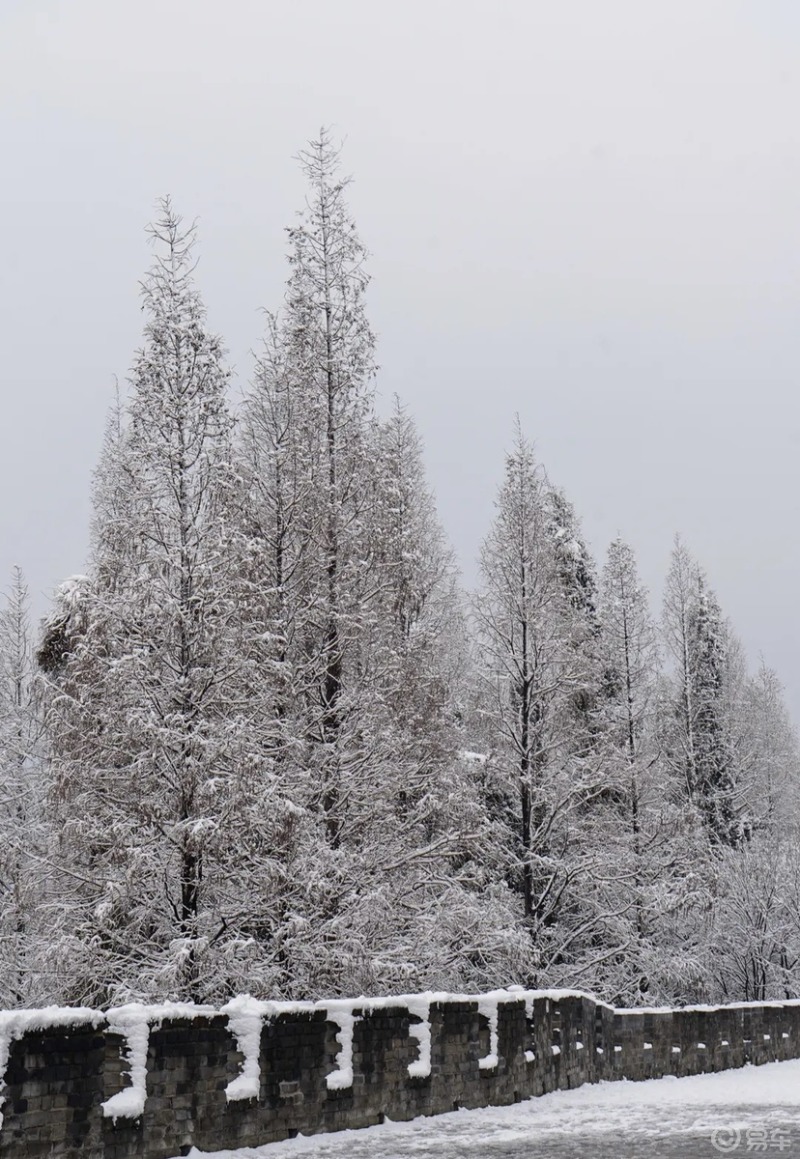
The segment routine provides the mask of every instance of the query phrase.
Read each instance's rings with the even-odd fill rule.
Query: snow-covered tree
[[[497,740],[503,745],[504,764],[516,770],[510,779],[517,784],[514,827],[524,916],[531,920],[543,912],[545,889],[536,868],[537,839],[550,813],[546,801],[550,747],[548,732],[555,697],[569,682],[571,674],[558,611],[560,599],[556,561],[548,531],[545,478],[534,458],[532,448],[518,427],[514,448],[506,457],[505,479],[497,501],[497,518],[483,546],[480,561],[481,587],[474,605],[474,615],[481,644],[486,694],[496,721]]]
[[[773,831],[777,828],[795,831],[800,823],[800,748],[796,731],[786,706],[783,687],[776,673],[762,659],[754,676],[747,681],[738,716],[739,731],[744,734],[746,770],[746,814],[754,832]]]
[[[243,511],[243,616],[255,649],[249,694],[269,721],[264,749],[270,770],[269,813],[276,823],[266,837],[272,871],[261,875],[260,888],[273,899],[264,903],[260,932],[277,952],[283,986],[296,995],[316,986],[339,989],[336,938],[325,930],[343,920],[340,899],[354,896],[346,874],[351,854],[338,851],[361,815],[361,802],[375,798],[369,782],[378,760],[365,716],[363,645],[378,590],[365,527],[374,492],[370,439],[373,426],[373,341],[362,300],[369,279],[364,268],[365,251],[349,215],[337,152],[326,130],[299,157],[309,188],[306,206],[290,233],[289,276],[283,312],[268,317],[267,336],[244,407],[238,451],[245,488]]]
[[[730,632],[722,617],[715,594],[710,590],[704,575],[681,542],[677,539],[672,555],[665,592],[664,611],[665,641],[673,659],[675,676],[674,715],[667,742],[675,769],[682,768],[688,800],[698,809],[712,843],[735,844],[741,839],[743,830],[739,814],[741,801],[736,778],[729,706],[729,668]]]
[[[86,572],[60,585],[37,653],[43,679],[32,679],[24,584],[18,575],[0,621],[0,1004],[172,997],[216,999],[244,990],[269,998],[489,987],[512,982],[583,986],[621,1003],[794,995],[800,951],[800,861],[797,857],[798,746],[775,675],[763,666],[755,677],[702,572],[680,542],[672,553],[660,645],[631,548],[614,541],[600,583],[574,507],[550,482],[519,427],[481,555],[479,588],[468,607],[425,474],[421,443],[412,419],[398,401],[386,419],[377,417],[375,343],[366,312],[366,253],[350,213],[337,150],[325,129],[299,157],[309,187],[305,205],[289,234],[286,300],[268,324],[237,428],[226,405],[228,378],[220,339],[210,332],[194,278],[194,239],[166,200],[151,231],[157,254],[143,285],[145,332],[126,398],[113,406],[93,487],[92,548]]]
[[[243,529],[244,617],[258,648],[251,689],[270,721],[265,750],[270,772],[269,816],[286,821],[266,834],[264,870],[250,874],[251,890],[260,891],[260,938],[278,963],[278,985],[286,995],[448,984],[447,977],[488,980],[491,967],[482,961],[469,968],[454,944],[460,913],[477,929],[491,931],[502,954],[515,937],[475,900],[487,886],[470,854],[481,819],[470,767],[457,759],[454,694],[465,644],[455,569],[424,476],[419,438],[399,403],[385,423],[374,416],[373,341],[364,309],[364,252],[347,210],[336,151],[326,132],[300,156],[310,189],[299,225],[290,231],[290,273],[283,311],[269,320],[266,340],[244,408],[238,452],[245,486]]]
[[[236,696],[248,654],[239,626],[236,558],[231,549],[231,508],[234,484],[230,467],[231,421],[225,401],[227,378],[220,341],[206,328],[204,308],[193,281],[194,229],[185,230],[167,198],[151,231],[157,254],[142,288],[146,342],[134,361],[125,426],[112,419],[97,480],[92,568],[86,580],[61,594],[41,655],[50,675],[49,720],[54,742],[55,794],[63,827],[64,878],[82,881],[63,942],[75,968],[70,996],[99,998],[156,993],[197,997],[224,990],[223,948],[235,933],[236,921],[224,895],[233,824],[250,779],[258,775],[247,744],[246,716]]]
[[[624,750],[632,766],[636,763],[652,731],[658,663],[658,652],[655,628],[650,615],[647,593],[640,581],[633,552],[619,537],[611,543],[603,572],[602,595],[603,655],[604,664],[603,683],[608,706],[604,712],[614,740]],[[637,789],[633,783],[631,794],[632,819],[636,816]]]
[[[374,340],[366,316],[363,297],[369,280],[364,267],[366,251],[357,234],[344,196],[348,181],[339,177],[339,154],[325,128],[299,157],[310,188],[306,206],[297,224],[290,229],[290,274],[287,288],[286,325],[291,335],[293,372],[301,382],[310,412],[308,427],[311,434],[310,459],[318,473],[309,520],[320,533],[311,544],[317,555],[312,573],[317,639],[307,642],[316,654],[316,717],[309,734],[317,740],[316,760],[329,841],[335,846],[341,833],[342,752],[339,740],[347,716],[348,664],[358,623],[351,613],[364,588],[363,552],[359,536],[364,499],[365,438],[372,405],[371,379],[374,373]]]
[[[598,590],[595,565],[582,535],[579,521],[573,505],[562,489],[550,486],[548,490],[549,528],[559,577],[570,623],[570,633],[576,654],[574,687],[571,700],[572,724],[572,743],[577,753],[587,756],[598,740],[597,720],[600,673],[598,667],[601,624],[597,614]]]
[[[733,747],[729,720],[726,713],[725,684],[728,673],[728,636],[715,595],[708,589],[701,575],[698,586],[698,598],[693,620],[694,684],[693,704],[695,713],[694,742],[694,760],[692,792],[699,805],[713,841],[736,845],[741,839],[742,831],[738,816]]]
[[[420,441],[411,417],[396,398],[392,414],[377,430],[376,465],[376,495],[371,532],[379,590],[376,602],[377,611],[368,650],[374,664],[375,689],[385,699],[397,743],[396,757],[402,749],[416,772],[408,774],[420,784],[419,793],[436,769],[453,757],[452,706],[448,703],[459,677],[464,627],[453,554],[445,539],[425,476]],[[400,790],[408,800],[409,784]]]
[[[798,998],[797,970],[800,960],[800,866],[795,834],[773,834],[770,841],[763,836],[721,851],[717,897],[709,915],[708,996],[717,1001],[762,1001]]]
[[[712,949],[709,969],[715,998],[761,1000],[797,997],[797,968],[800,963],[800,864],[797,847],[800,766],[797,739],[784,704],[782,687],[775,673],[762,660],[753,678],[742,678],[736,702],[731,706],[738,769],[745,802],[742,811],[747,821],[747,840],[723,852],[718,878],[718,894],[708,938]]]
[[[46,840],[43,806],[43,746],[40,714],[36,700],[31,643],[28,590],[21,570],[16,567],[0,613],[0,1009],[47,1000],[49,980],[41,944],[44,893]]]
[[[602,821],[606,841],[614,847],[620,867],[626,867],[619,896],[629,896],[633,903],[629,918],[634,933],[626,953],[608,973],[607,984],[615,986],[616,1001],[635,1004],[647,994],[664,996],[664,979],[671,966],[664,942],[676,911],[682,906],[687,889],[680,853],[683,849],[680,816],[660,750],[657,724],[660,660],[656,629],[631,548],[619,538],[611,542],[603,571],[600,606],[602,623],[601,650],[602,683],[598,714],[598,733],[607,747],[612,770],[609,778],[610,794]]]
[[[620,944],[600,947],[600,933],[631,907],[624,899],[618,910],[610,893],[586,891],[588,883],[605,883],[615,876],[612,866],[602,866],[603,851],[590,831],[597,821],[594,805],[603,793],[606,770],[598,753],[589,761],[575,746],[574,694],[585,676],[585,659],[580,645],[585,636],[584,609],[564,597],[563,554],[552,528],[549,484],[519,428],[512,451],[507,455],[505,477],[497,502],[497,515],[481,551],[481,584],[473,606],[484,689],[482,710],[490,720],[494,737],[489,766],[496,819],[509,836],[504,869],[510,885],[520,893],[523,922],[532,943],[527,980],[589,981],[602,959],[620,952]]]

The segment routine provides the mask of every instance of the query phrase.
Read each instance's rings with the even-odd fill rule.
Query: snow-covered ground
[[[638,1083],[624,1081],[587,1085],[570,1092],[560,1091],[510,1107],[456,1112],[405,1123],[390,1123],[362,1130],[306,1137],[256,1148],[209,1153],[192,1150],[192,1159],[384,1159],[480,1159],[631,1159],[766,1154],[800,1154],[800,1060],[683,1079],[668,1078]]]

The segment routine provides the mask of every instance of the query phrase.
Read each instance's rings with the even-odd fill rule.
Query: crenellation
[[[144,1100],[138,1117],[104,1117],[102,1104],[131,1085],[130,1054],[126,1037],[94,1015],[92,1026],[67,1018],[68,1024],[22,1027],[10,1041],[3,1089],[0,1159],[162,1159],[187,1153],[192,1145],[207,1150],[259,1144],[311,1133],[332,1131],[474,1107],[509,1104],[552,1090],[610,1078],[644,1079],[668,1074],[680,1076],[800,1056],[800,1002],[653,1010],[614,1010],[584,994],[507,991],[481,996],[425,995],[334,1004],[257,1004],[247,1045],[225,1013],[150,1008]],[[229,1093],[248,1065],[248,1086]],[[343,1026],[353,1034],[345,1049],[340,1038]],[[352,1069],[352,1081],[343,1081],[342,1064]],[[337,1082],[329,1089],[327,1078],[337,1072]]]

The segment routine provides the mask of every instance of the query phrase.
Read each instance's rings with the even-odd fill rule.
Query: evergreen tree
[[[384,422],[375,415],[375,342],[366,316],[366,253],[349,212],[337,151],[326,130],[300,156],[309,196],[289,238],[289,271],[284,308],[269,321],[237,433],[225,402],[229,375],[194,282],[193,229],[185,230],[167,199],[151,232],[158,252],[143,285],[145,343],[134,361],[129,398],[112,409],[94,482],[91,558],[86,573],[61,585],[37,655],[46,679],[32,679],[24,583],[18,574],[0,621],[0,1005],[57,1001],[103,1003],[134,998],[222,999],[237,991],[282,998],[490,987],[510,982],[588,987],[617,1002],[793,997],[800,953],[797,743],[775,675],[764,667],[750,680],[744,654],[695,560],[676,542],[666,587],[661,651],[631,548],[612,543],[600,585],[572,503],[548,479],[518,427],[480,562],[480,585],[469,614],[425,474],[420,437],[399,401]],[[39,687],[49,736],[42,737]],[[48,756],[50,800],[42,788]]]
[[[310,190],[298,224],[290,230],[289,276],[283,313],[268,318],[268,334],[244,408],[239,454],[245,486],[243,541],[244,617],[256,650],[250,693],[270,722],[264,743],[270,774],[266,842],[271,870],[260,875],[264,899],[260,938],[267,934],[277,953],[281,988],[290,996],[344,988],[345,954],[337,931],[348,925],[341,907],[360,897],[364,883],[353,883],[353,842],[363,844],[365,814],[374,798],[380,743],[366,716],[365,642],[375,615],[376,581],[367,532],[375,490],[372,461],[374,343],[364,311],[365,251],[348,212],[337,152],[326,130],[299,156]]]
[[[696,706],[694,702],[696,658],[693,648],[692,624],[695,617],[699,579],[699,568],[677,536],[666,581],[662,621],[666,648],[673,662],[675,686],[674,710],[665,721],[667,732],[665,740],[676,776],[682,779],[687,798],[692,799],[697,781],[696,762]]]
[[[549,528],[553,541],[557,568],[566,599],[571,607],[585,616],[587,632],[598,634],[600,626],[597,613],[598,595],[594,562],[583,539],[574,506],[567,498],[563,490],[552,486],[548,488],[547,500],[550,514]]]
[[[513,940],[475,902],[485,885],[467,839],[479,826],[470,773],[457,759],[453,696],[464,644],[456,574],[425,480],[419,441],[411,421],[399,404],[385,424],[375,420],[372,382],[373,342],[364,310],[364,252],[347,210],[335,151],[326,132],[300,157],[310,186],[307,208],[290,236],[290,273],[284,310],[269,320],[267,337],[245,405],[240,443],[241,474],[245,482],[243,551],[247,631],[259,642],[252,694],[272,720],[265,743],[270,776],[269,814],[275,823],[261,825],[269,855],[250,888],[260,892],[261,940],[277,946],[278,984],[286,996],[451,984],[465,963],[455,946],[460,913],[477,929],[493,930],[502,949]],[[488,978],[487,966],[476,957],[476,966],[463,969],[462,978]]]
[[[680,541],[676,540],[666,585],[664,609],[665,639],[675,665],[675,715],[667,740],[674,763],[682,766],[687,798],[698,809],[712,843],[735,844],[741,839],[743,830],[739,818],[739,796],[736,781],[730,711],[730,685],[728,661],[731,634],[722,619],[716,596],[709,589],[703,574]]]
[[[603,948],[601,930],[610,931],[616,919],[631,905],[625,901],[618,908],[612,891],[587,892],[588,883],[615,877],[612,867],[600,868],[605,852],[596,842],[594,805],[603,791],[606,772],[602,759],[588,761],[576,748],[574,737],[574,692],[584,679],[586,660],[581,645],[585,638],[583,610],[564,597],[563,559],[551,522],[550,487],[520,429],[507,460],[505,478],[497,500],[497,516],[481,552],[481,585],[473,606],[484,686],[483,709],[494,726],[494,747],[490,769],[497,781],[496,800],[509,802],[504,825],[512,840],[505,863],[508,881],[521,895],[523,923],[532,942],[526,981],[561,981],[593,978],[600,960],[621,952],[618,943]]]
[[[62,863],[64,875],[82,881],[64,943],[75,967],[70,996],[76,999],[157,994],[195,998],[225,991],[223,957],[236,923],[225,903],[224,882],[240,798],[253,771],[237,689],[248,651],[237,620],[237,569],[229,540],[233,482],[230,466],[231,423],[225,400],[227,378],[220,341],[206,329],[204,307],[192,281],[194,230],[185,230],[167,198],[151,234],[158,253],[143,286],[146,340],[134,363],[126,427],[112,419],[97,480],[92,569],[88,579],[62,593],[41,654],[51,677],[49,718],[54,744],[55,790],[63,828]]]
[[[374,339],[365,316],[364,297],[368,281],[364,266],[366,251],[357,234],[344,197],[348,182],[339,177],[339,156],[326,129],[299,157],[310,188],[307,204],[298,224],[290,229],[290,275],[287,288],[286,323],[292,337],[294,372],[303,385],[309,409],[310,465],[320,472],[309,498],[314,501],[308,520],[317,531],[314,603],[317,610],[316,640],[310,643],[316,655],[316,717],[309,734],[317,740],[317,761],[328,839],[335,848],[341,836],[342,752],[340,741],[348,706],[349,663],[359,622],[351,613],[364,588],[361,519],[365,500],[364,473],[368,421],[371,416]]]
[[[43,805],[41,720],[36,703],[30,637],[28,590],[21,569],[15,568],[0,616],[0,1008],[11,1008],[47,999],[50,980],[45,970],[45,956],[40,954],[44,895],[44,858],[46,846]]]
[[[564,686],[566,658],[554,611],[559,597],[556,562],[547,532],[546,491],[542,471],[534,461],[532,449],[518,427],[515,445],[506,460],[505,478],[497,503],[497,519],[482,549],[480,565],[482,587],[473,609],[483,650],[483,665],[499,737],[503,743],[504,761],[515,765],[518,797],[515,825],[524,916],[531,921],[542,912],[541,886],[536,870],[536,837],[545,824],[548,745],[547,727],[555,691]]]
[[[411,418],[396,398],[393,413],[379,428],[376,458],[377,492],[372,533],[380,593],[374,635],[368,651],[376,662],[374,690],[385,698],[392,729],[397,737],[396,756],[403,749],[415,772],[407,774],[420,785],[419,793],[455,755],[452,731],[453,708],[448,699],[457,681],[462,649],[459,637],[464,632],[454,559],[438,520],[434,500],[425,478],[420,440]]]
[[[701,574],[698,580],[698,591],[692,626],[695,727],[694,759],[692,792],[701,809],[712,841],[735,845],[742,839],[742,830],[738,817],[733,755],[729,724],[725,710],[725,684],[727,672],[727,635],[715,595],[708,589]]]
[[[572,695],[568,707],[571,717],[570,731],[575,752],[586,759],[600,740],[597,719],[600,677],[599,660],[601,625],[598,615],[598,589],[595,566],[582,535],[580,524],[573,505],[561,489],[550,486],[547,493],[549,516],[548,529],[553,541],[553,549],[565,607],[564,615],[569,624],[569,632],[575,652],[575,676]]]
[[[646,742],[654,710],[658,660],[656,633],[650,616],[647,593],[640,581],[633,551],[618,537],[610,545],[603,573],[602,612],[603,633],[604,685],[607,703],[606,718],[613,723],[611,731],[616,743],[624,749],[632,766],[636,763]],[[632,819],[636,816],[636,786],[632,785],[631,807]]]
[[[613,772],[610,777],[613,797],[604,817],[605,839],[616,847],[620,865],[630,870],[620,893],[631,897],[632,936],[625,957],[608,976],[616,988],[615,1000],[634,1004],[650,991],[660,995],[664,953],[659,943],[665,932],[664,920],[679,902],[683,887],[674,863],[679,831],[670,799],[669,785],[659,753],[656,721],[660,660],[656,630],[650,614],[647,593],[641,582],[632,549],[619,538],[611,542],[603,572],[601,598],[603,683],[599,715],[600,732],[611,751]]]
[[[756,675],[747,681],[743,702],[739,707],[740,732],[747,738],[747,758],[746,813],[754,831],[773,832],[778,828],[796,832],[800,817],[800,751],[797,734],[787,709],[782,685],[775,671],[761,659]]]
[[[738,765],[744,802],[741,812],[747,822],[747,840],[722,851],[718,882],[719,894],[708,939],[713,947],[710,971],[715,998],[759,1001],[797,997],[797,966],[800,961],[800,878],[797,845],[799,791],[797,738],[786,711],[780,681],[762,660],[754,677],[746,680],[734,706]]]

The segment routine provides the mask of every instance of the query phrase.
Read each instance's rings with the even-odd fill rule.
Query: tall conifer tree
[[[82,883],[71,931],[75,952],[74,998],[161,994],[200,998],[223,988],[218,951],[230,932],[231,916],[225,908],[223,882],[237,804],[248,762],[236,686],[247,652],[237,625],[237,570],[231,544],[232,475],[230,465],[231,422],[225,398],[228,376],[219,339],[206,329],[204,306],[194,285],[194,230],[184,229],[168,198],[150,231],[157,253],[142,288],[146,339],[134,362],[125,421],[112,419],[97,479],[92,568],[88,577],[64,592],[42,654],[51,675],[50,721],[55,743],[56,788],[65,832],[65,870]]]

